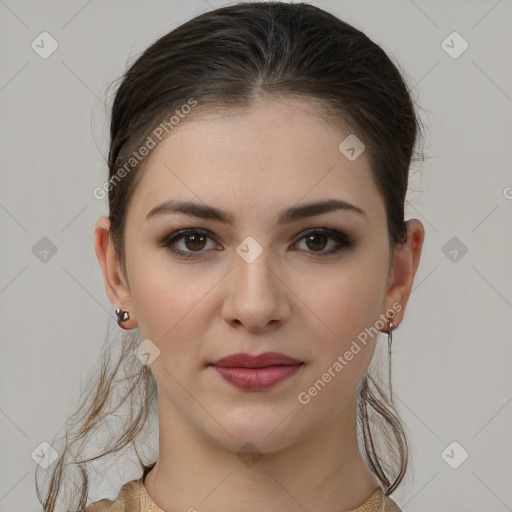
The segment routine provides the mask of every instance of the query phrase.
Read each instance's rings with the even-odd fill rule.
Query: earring
[[[117,321],[119,326],[120,324],[120,323],[125,321],[129,319],[130,318],[129,313],[128,311],[124,311],[119,308],[115,308],[115,312],[117,316]]]
[[[392,321],[388,323],[388,380],[390,395],[391,402],[393,402],[392,384],[392,380],[391,375],[392,375],[391,368],[391,359],[392,337],[392,332],[395,326],[394,325]],[[394,320],[395,315],[394,313],[393,318]]]

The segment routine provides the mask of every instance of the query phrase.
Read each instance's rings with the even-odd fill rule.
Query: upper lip
[[[210,365],[229,368],[259,368],[282,365],[296,365],[302,362],[298,360],[277,352],[266,352],[261,354],[255,355],[244,353],[240,353],[232,354],[214,361]]]

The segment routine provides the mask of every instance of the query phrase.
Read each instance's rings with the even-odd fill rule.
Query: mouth
[[[254,355],[242,353],[234,354],[227,356],[209,364],[225,381],[238,388],[248,391],[259,391],[271,388],[295,375],[305,363],[280,353],[268,352],[259,355]]]

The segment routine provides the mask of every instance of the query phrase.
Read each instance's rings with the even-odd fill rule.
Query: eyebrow
[[[146,217],[146,221],[158,215],[176,213],[181,213],[200,218],[219,221],[232,226],[234,222],[234,218],[232,214],[224,210],[203,204],[187,201],[169,200],[158,205],[149,212]],[[321,201],[308,203],[291,207],[280,212],[278,216],[277,224],[284,224],[308,217],[324,214],[333,211],[339,210],[356,213],[366,218],[365,212],[360,208],[346,201],[335,199],[327,199]]]

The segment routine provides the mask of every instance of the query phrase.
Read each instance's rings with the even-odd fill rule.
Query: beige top
[[[133,480],[123,485],[118,495],[114,501],[105,498],[90,504],[84,510],[84,512],[164,512],[153,501],[147,492],[143,484],[143,477]],[[377,488],[371,496],[361,505],[357,508],[349,512],[402,512],[395,502],[383,493],[381,489]]]

